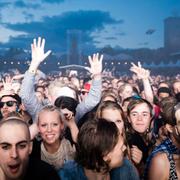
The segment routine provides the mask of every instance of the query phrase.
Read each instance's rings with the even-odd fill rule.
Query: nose
[[[51,125],[48,125],[47,130],[49,132],[53,131],[52,130],[52,129]]]
[[[140,114],[138,114],[138,120],[141,121],[142,119],[142,115]]]
[[[10,156],[11,154],[11,158],[16,159],[18,156],[17,148],[15,147],[12,148],[10,154],[11,152]]]

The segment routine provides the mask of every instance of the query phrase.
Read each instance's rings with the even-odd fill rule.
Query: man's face
[[[0,131],[0,166],[5,175],[6,179],[20,179],[24,174],[26,170],[28,162],[29,156],[32,150],[32,145],[30,142],[28,135],[27,129],[21,125],[17,125],[5,124],[1,126]]]
[[[7,117],[10,112],[15,112],[17,107],[17,103],[16,99],[13,98],[9,96],[6,96],[2,98],[0,103],[1,105],[0,109],[1,111],[2,116],[5,118]]]
[[[142,104],[137,104],[131,111],[129,117],[129,121],[131,124],[132,128],[136,131],[140,133],[144,133],[149,128],[151,120],[151,116],[150,109],[146,103],[140,103]]]

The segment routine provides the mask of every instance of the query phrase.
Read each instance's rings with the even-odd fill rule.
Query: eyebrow
[[[22,143],[29,143],[31,141],[29,141],[25,140],[21,141],[15,144],[18,145]],[[7,142],[1,142],[0,145],[13,145]]]
[[[142,113],[151,113],[148,111],[141,111],[143,112],[139,112]],[[140,113],[137,111],[131,111],[131,113]]]

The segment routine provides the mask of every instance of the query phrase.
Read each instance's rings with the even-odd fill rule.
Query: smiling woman
[[[49,106],[46,106],[40,111],[38,115],[37,124],[39,131],[40,135],[42,139],[41,141],[34,140],[34,145],[32,155],[34,157],[36,157],[54,166],[55,169],[57,170],[63,166],[64,162],[65,162],[74,158],[75,148],[71,146],[70,142],[67,139],[63,138],[64,126],[64,116],[62,112],[56,107],[51,105],[47,105]]]

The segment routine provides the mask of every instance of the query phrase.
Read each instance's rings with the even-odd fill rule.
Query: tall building
[[[67,58],[67,62],[68,66],[70,64],[75,64],[80,65],[82,64],[81,59],[81,38],[82,32],[79,30],[68,30],[67,33],[67,45],[68,47],[67,46],[68,53]]]
[[[171,53],[175,53],[180,52],[180,17],[169,17],[164,20],[164,46],[167,52]]]

